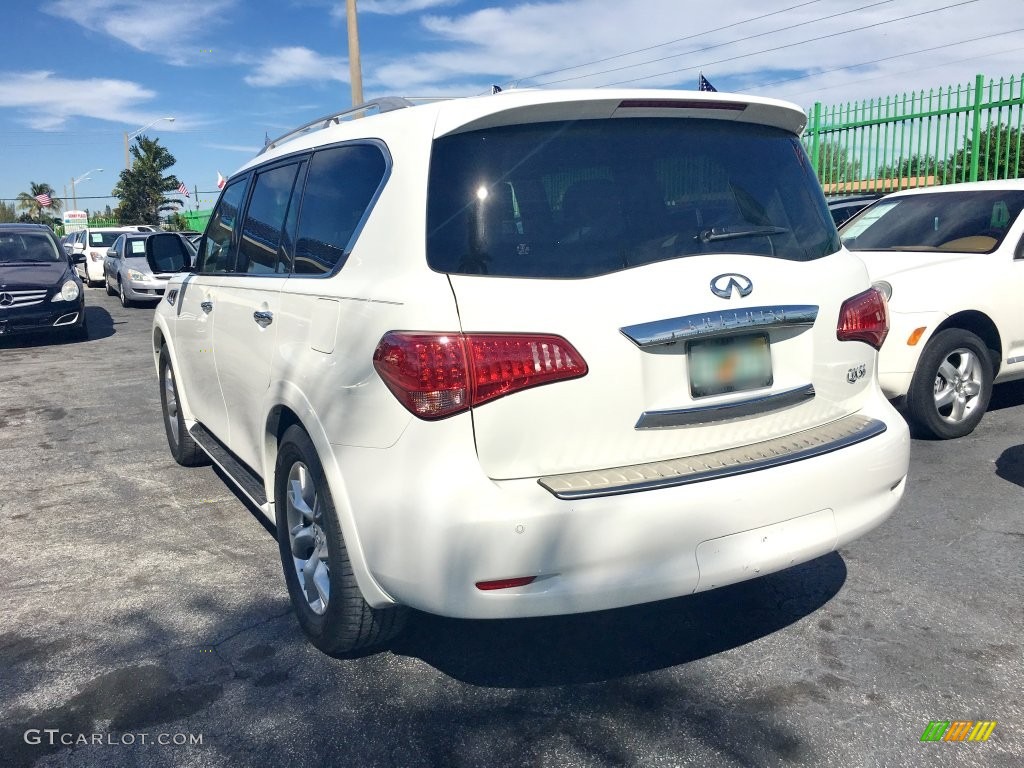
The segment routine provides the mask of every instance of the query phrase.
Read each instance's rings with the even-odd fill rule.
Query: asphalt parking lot
[[[997,387],[992,409],[974,435],[955,443],[914,441],[909,491],[895,517],[848,548],[797,568],[698,596],[599,614],[522,621],[470,622],[415,615],[406,634],[384,652],[349,661],[326,657],[305,642],[290,611],[274,538],[212,468],[179,468],[167,451],[148,339],[151,309],[126,309],[100,289],[88,289],[89,342],[0,339],[0,763],[7,765],[127,766],[131,765],[572,766],[980,765],[1020,766],[1024,755],[1024,384]],[[922,731],[933,720],[997,721],[989,741],[921,743]]]

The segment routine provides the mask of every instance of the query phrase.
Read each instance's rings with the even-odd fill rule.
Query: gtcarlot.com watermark
[[[156,744],[162,746],[194,746],[203,744],[203,734],[183,733],[153,733],[143,732],[135,733],[129,732],[116,734],[108,733],[82,733],[66,732],[59,729],[27,729],[23,736],[25,743],[30,745],[97,746],[127,746]]]

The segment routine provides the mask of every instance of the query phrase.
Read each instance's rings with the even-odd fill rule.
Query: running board
[[[188,430],[191,437],[209,457],[233,482],[244,495],[265,513],[269,508],[262,478],[246,465],[239,460],[211,433],[201,424],[197,423]]]
[[[559,499],[572,500],[616,495],[684,485],[758,471],[811,458],[842,449],[884,433],[887,427],[883,421],[859,415],[850,415],[837,421],[787,436],[745,446],[693,456],[609,469],[540,477],[537,482]]]

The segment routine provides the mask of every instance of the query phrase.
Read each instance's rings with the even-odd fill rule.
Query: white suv
[[[401,628],[405,606],[451,617],[509,618],[609,609],[711,589],[819,557],[875,527],[895,509],[904,491],[909,457],[908,429],[876,385],[876,353],[887,332],[887,308],[860,261],[843,249],[799,138],[806,117],[786,102],[714,92],[520,91],[419,105],[389,98],[365,119],[324,118],[276,141],[230,178],[211,217],[191,273],[173,278],[155,314],[152,341],[170,450],[184,466],[212,458],[276,525],[285,575],[300,624],[317,647],[338,654],[381,643]],[[187,254],[158,233],[146,241],[154,272],[181,267]]]

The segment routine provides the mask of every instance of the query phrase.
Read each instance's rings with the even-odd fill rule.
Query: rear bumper
[[[878,394],[861,415],[884,423],[886,430],[838,450],[744,474],[624,494],[560,500],[535,479],[493,481],[484,476],[472,448],[468,420],[453,419],[428,425],[413,421],[400,442],[386,450],[333,446],[344,481],[331,491],[349,507],[355,529],[353,543],[360,547],[371,579],[397,602],[436,614],[468,618],[508,618],[582,612],[620,607],[693,593],[769,573],[833,551],[880,524],[897,506],[903,494],[909,461],[909,438],[903,418]],[[492,591],[477,590],[476,582],[524,576],[538,577],[528,586]],[[471,449],[458,457],[438,448],[466,443]]]
[[[81,328],[84,321],[84,301],[80,298],[75,302],[53,302],[47,301],[41,304],[29,307],[13,309],[0,309],[0,336],[37,332],[70,330]]]

